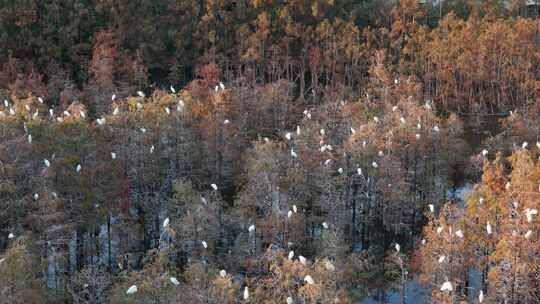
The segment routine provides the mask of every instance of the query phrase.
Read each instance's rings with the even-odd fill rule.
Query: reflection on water
[[[429,303],[430,295],[430,291],[424,287],[414,278],[406,283],[405,287],[404,298],[401,300],[400,291],[396,289],[387,290],[383,288],[377,289],[368,297],[356,303],[359,304],[416,304]],[[454,191],[448,191],[447,196],[451,199],[457,201],[459,205],[463,208],[465,207],[465,201],[467,194],[473,191],[473,185],[470,183],[466,183]],[[469,300],[474,301],[480,287],[481,281],[481,273],[473,268],[470,272],[470,285]]]

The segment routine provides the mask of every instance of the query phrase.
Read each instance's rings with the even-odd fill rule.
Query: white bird
[[[331,272],[335,271],[335,267],[331,261],[327,260],[325,260],[325,266],[326,270],[331,271]]]
[[[80,111],[80,115],[82,118],[86,118],[86,115],[84,111]]]
[[[352,127],[350,127],[350,131],[352,135],[353,133],[353,136],[356,132],[356,130]]]
[[[76,167],[76,171],[77,173],[81,171],[82,169],[82,167],[79,163]]]
[[[438,126],[436,124],[433,129],[434,129],[435,132],[440,132],[440,130]]]
[[[287,217],[290,218],[291,218],[293,213],[290,209],[287,214]]]
[[[230,123],[230,120],[229,119],[225,119],[224,122],[225,126],[226,125]]]
[[[43,161],[46,167],[50,167],[51,164],[49,160],[45,159]]]
[[[34,200],[38,200],[39,198],[39,194],[38,193],[34,193],[33,196]]]
[[[14,108],[10,108],[9,111],[10,115],[12,115],[12,116],[16,114],[14,110],[12,109]]]
[[[329,227],[329,225],[325,222],[322,223],[323,228],[328,229]]]
[[[453,286],[451,282],[447,281],[443,283],[440,289],[440,290],[444,292],[445,291],[449,291],[450,293],[453,289]]]
[[[526,217],[528,222],[530,223],[532,220],[532,215],[537,215],[538,213],[537,209],[533,209],[527,208],[525,210]]]
[[[417,125],[417,129],[421,130],[419,129],[421,129],[421,125],[419,122]]]
[[[422,239],[421,244],[424,245],[425,245],[427,241],[424,239]]]
[[[56,121],[57,120],[60,124],[61,123],[64,121],[62,117],[57,117]]]
[[[404,117],[400,117],[400,121],[403,125],[404,123],[405,125],[406,121]]]
[[[106,118],[104,117],[100,118],[98,118],[97,121],[99,125],[102,125],[106,123]]]
[[[362,174],[362,169],[361,168],[357,168],[357,174],[361,176]]]
[[[331,159],[327,159],[324,163],[324,166],[328,166],[332,160]]]
[[[249,294],[249,290],[247,286],[244,289],[243,296],[244,300],[248,300],[250,295]]]
[[[372,162],[372,167],[374,168],[378,168],[378,164],[376,162]]]
[[[221,82],[220,81],[219,85],[221,89],[221,90],[225,90],[225,85]]]
[[[138,290],[137,286],[136,285],[132,285],[126,292],[126,294],[133,294],[137,292]]]
[[[287,140],[291,140],[292,137],[290,132],[286,133],[285,137],[286,137]]]
[[[170,91],[173,93],[177,93],[176,92],[175,88],[171,85],[170,87]]]
[[[26,111],[29,112],[30,110],[30,106],[27,104],[24,105]]]
[[[116,106],[113,112],[114,117],[115,116],[118,115],[119,111],[119,108],[117,107]]]
[[[313,279],[310,275],[306,275],[304,279],[304,281],[311,285],[313,285],[315,283]]]
[[[487,234],[490,235],[492,232],[492,227],[488,221],[486,225]]]
[[[72,115],[67,111],[63,111],[63,113],[64,115],[69,117],[70,116]]]
[[[288,255],[288,259],[291,260],[294,258],[294,253],[295,255],[294,251],[290,251]]]
[[[9,103],[8,100],[5,99],[4,101],[4,105],[6,108],[9,107]]]
[[[379,118],[377,116],[373,116],[375,117],[372,119],[374,119],[375,123],[379,123]]]
[[[296,134],[299,135],[301,134],[301,131],[300,126],[297,125],[296,130]]]
[[[419,140],[421,136],[420,134],[416,134],[415,137],[418,141]]]
[[[210,185],[213,190],[217,191],[218,189],[217,185],[214,183],[213,183]]]
[[[396,252],[398,252],[399,254],[401,247],[399,246],[401,245],[397,243],[396,242],[395,247]]]
[[[15,237],[13,233],[9,233],[8,235],[8,239],[13,239]]]
[[[460,237],[458,238],[463,238],[464,236],[463,232],[461,231],[463,230],[458,230],[455,232],[456,236]]]
[[[146,128],[142,127],[141,129],[140,127],[140,131],[143,133],[146,133],[147,129],[146,131]]]
[[[177,286],[181,283],[174,277],[172,277],[171,276],[170,281],[173,285]]]
[[[392,108],[392,112],[394,112],[399,108],[397,106],[393,106]]]
[[[168,218],[166,218],[163,223],[163,228],[164,228],[168,227],[170,223],[170,219]]]
[[[214,88],[215,92],[218,92],[219,88],[219,86],[215,86],[215,90]]]
[[[446,257],[443,255],[439,257],[438,262],[439,263],[443,263]]]
[[[137,91],[138,96],[144,98],[145,96],[144,92],[140,91]]]
[[[343,174],[343,169],[340,167],[338,170],[338,172],[340,175]]]
[[[532,234],[532,232],[533,231],[529,230],[525,233],[525,238],[528,239],[529,239]]]
[[[528,145],[528,142],[524,141],[526,142],[523,142],[522,147],[522,149],[526,149]]]
[[[207,242],[203,240],[204,241],[201,241],[202,246],[206,249],[208,247]]]
[[[5,260],[5,258],[1,258],[0,260],[0,264],[2,264]]]
[[[38,101],[42,104],[44,103],[44,99],[42,97],[38,97]]]
[[[298,155],[297,154],[294,150],[295,149],[291,148],[291,155],[293,158],[297,158]]]
[[[378,153],[379,158],[380,157],[383,157],[384,156],[384,152],[380,150]]]
[[[479,304],[480,303],[482,303],[484,299],[484,297],[483,290],[480,290],[478,297]]]
[[[111,99],[113,102],[116,98],[116,94],[112,94]]]
[[[293,205],[293,209],[294,213],[297,213],[297,206],[295,205]]]
[[[299,261],[300,261],[302,265],[306,265],[307,263],[307,262],[306,258],[301,255],[299,257]]]
[[[319,132],[321,136],[325,136],[325,129],[320,129],[320,131]]]
[[[223,269],[221,271],[220,269],[219,275],[223,278],[225,278],[227,276],[227,272]]]
[[[32,117],[34,119],[36,119],[37,118],[39,114],[39,110],[37,108]]]
[[[483,204],[484,200],[483,196],[482,198],[481,196],[479,199],[479,204]]]
[[[437,228],[437,234],[440,234],[443,230],[444,228],[441,226]]]
[[[293,301],[292,296],[291,298],[290,296],[286,298],[286,304],[294,304],[294,299]]]
[[[155,148],[154,144],[153,146],[152,144],[150,148],[150,153],[152,154],[154,152]]]
[[[169,108],[167,107],[165,107],[165,111],[167,115],[171,115],[169,114],[171,113]]]
[[[28,134],[28,143],[32,143],[32,135],[30,134]]]
[[[50,108],[49,111],[50,116],[53,117],[54,116],[54,112],[52,108]]]
[[[113,160],[116,159],[116,153],[115,152],[111,152],[111,157]]]
[[[249,225],[248,231],[250,232],[254,232],[255,230],[255,225],[251,225],[250,227]]]
[[[484,149],[483,149],[481,153],[483,157],[486,157],[488,153],[488,150]]]
[[[434,210],[434,205],[433,204],[429,204],[428,206],[431,213],[434,213],[435,209]]]

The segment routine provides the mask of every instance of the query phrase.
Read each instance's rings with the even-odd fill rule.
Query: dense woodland
[[[423,4],[415,0],[388,1],[355,0],[3,0],[0,9],[0,303],[214,303],[356,303],[377,290],[397,290],[405,304],[404,284],[414,278],[429,289],[432,303],[540,303],[540,133],[540,21],[525,1],[483,1],[455,0]],[[475,186],[463,202],[451,194],[467,181]],[[472,273],[480,280],[480,287],[471,286]]]

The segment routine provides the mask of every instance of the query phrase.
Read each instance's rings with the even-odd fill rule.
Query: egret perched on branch
[[[323,129],[319,129],[321,130],[319,132],[321,136],[325,136],[325,129],[321,128]]]
[[[171,84],[170,89],[170,90],[173,94],[177,92],[176,91],[175,89]]]
[[[434,205],[433,204],[429,204],[428,206],[431,213],[434,213],[435,209],[434,210]]]
[[[216,184],[214,183],[213,183],[210,185],[213,190],[216,191],[218,190],[218,188]]]
[[[375,117],[372,119],[374,119],[375,123],[379,123],[379,118],[377,116],[373,116]]]
[[[526,149],[528,145],[528,141],[527,143],[526,141],[522,143],[522,149]]]
[[[66,110],[67,111],[63,111],[63,114],[68,117],[72,115]]]
[[[297,213],[297,206],[295,205],[293,205],[293,209],[294,213]]]
[[[230,123],[230,120],[229,119],[225,119],[224,122],[225,126],[226,125]]]
[[[343,174],[343,169],[340,167],[338,170],[338,172],[340,175]]]
[[[203,240],[204,241],[201,241],[202,246],[206,249],[208,247],[207,242]]]
[[[483,290],[480,290],[478,297],[479,303],[482,303],[484,299],[484,297]]]
[[[401,244],[396,243],[395,245],[395,249],[397,253],[399,253],[401,248],[400,245]]]
[[[488,150],[484,149],[481,151],[482,156],[485,157],[488,155]]]
[[[50,161],[48,159],[44,159],[43,161],[46,167],[50,167],[51,165]]]
[[[378,164],[376,162],[372,162],[372,167],[374,168],[378,168]]]
[[[418,141],[421,137],[421,135],[417,133],[415,136],[415,137]]]
[[[419,129],[421,129],[421,124],[419,123],[417,123],[417,129],[421,130]]]
[[[286,304],[294,304],[294,299],[293,301],[292,297],[288,296],[286,299]]]
[[[227,273],[223,268],[219,273],[222,278],[225,278],[227,275]]]
[[[117,107],[116,106],[113,112],[114,117],[115,116],[118,115],[119,111],[119,108]]]
[[[249,225],[248,231],[250,232],[254,232],[255,230],[255,225],[251,225],[250,227]]]
[[[32,117],[32,119],[36,119],[37,118],[39,114],[39,110],[37,108]]]
[[[285,137],[286,137],[287,140],[291,140],[292,136],[290,132],[286,133]]]
[[[492,232],[492,227],[489,222],[489,220],[486,225],[487,234],[490,235]]]
[[[458,238],[463,238],[464,236],[463,232],[461,231],[463,230],[458,230],[455,232],[456,236],[460,237]]]
[[[106,118],[102,117],[104,118],[99,118],[96,120],[98,124],[98,125],[102,125],[105,124],[106,120]]]
[[[173,285],[177,286],[181,283],[174,277],[172,277],[171,276],[170,281]]]
[[[443,263],[446,257],[443,255],[439,257],[438,262],[439,264]]]
[[[36,200],[36,202],[39,198],[39,194],[38,193],[34,193],[33,196],[34,200]]]
[[[30,110],[30,106],[27,104],[24,105],[26,111],[29,112]]]
[[[221,89],[221,90],[225,90],[225,85],[221,82],[220,81],[219,85]]]
[[[28,134],[28,143],[32,143],[32,135],[30,134]]]
[[[5,99],[4,101],[4,105],[7,109],[9,107],[9,103],[8,100]]]
[[[453,286],[451,282],[447,281],[443,283],[440,289],[440,290],[444,292],[446,291],[450,292],[453,291]]]
[[[310,275],[306,275],[304,279],[304,281],[311,285],[315,284],[314,280],[313,279]]]
[[[12,116],[16,114],[14,110],[12,109],[14,108],[10,108],[9,111],[10,115],[12,115]]]
[[[111,159],[114,159],[112,160],[116,159],[116,153],[115,152],[111,152]]]
[[[38,101],[42,104],[44,103],[44,99],[42,97],[38,97]]]
[[[301,255],[299,257],[299,261],[300,261],[302,265],[306,265],[307,263],[307,262],[306,258]]]
[[[81,110],[80,113],[80,115],[83,119],[87,117],[86,116],[85,112]]]
[[[167,107],[165,107],[165,111],[167,115],[171,115],[169,114],[171,113],[169,108]]]
[[[392,112],[394,112],[399,108],[397,106],[393,106],[392,108]]]
[[[299,157],[298,156],[296,152],[295,153],[294,148],[291,148],[291,152],[290,152],[292,157],[295,158]]]
[[[361,176],[362,174],[362,169],[361,168],[357,168],[357,174]]]
[[[77,174],[78,173],[82,170],[82,166],[79,164],[77,164],[76,169]]]
[[[137,292],[138,290],[137,286],[136,285],[132,285],[126,292],[126,294],[133,294]]]
[[[163,228],[167,228],[169,226],[170,222],[169,218],[166,218],[163,223]]]
[[[151,145],[150,150],[150,154],[153,154],[154,150],[155,150],[155,146],[153,145]]]
[[[328,229],[329,227],[329,225],[325,222],[323,222],[322,225],[324,229]]]
[[[115,101],[116,98],[116,94],[112,94],[111,99],[113,101]]]
[[[300,126],[297,125],[296,130],[296,134],[299,135],[301,134],[301,131]]]
[[[290,218],[291,218],[293,213],[290,209],[287,214],[287,217]]]
[[[146,97],[145,93],[141,91],[137,91],[138,96],[143,98]]]
[[[9,233],[8,235],[8,239],[13,239],[15,237],[13,233]]]
[[[244,300],[248,300],[250,295],[249,292],[249,290],[247,286],[244,289],[243,296]]]
[[[49,110],[49,114],[52,118],[54,116],[54,112],[52,108],[50,108]]]
[[[146,133],[147,129],[146,131],[146,128],[142,127],[141,129],[140,127],[140,131],[143,133]]]
[[[294,258],[294,253],[295,255],[294,251],[290,251],[288,255],[288,259],[291,260]]]
[[[405,125],[406,121],[404,117],[400,117],[400,121],[403,125],[404,123]]]

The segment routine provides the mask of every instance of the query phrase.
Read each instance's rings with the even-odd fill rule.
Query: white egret
[[[137,292],[138,290],[137,286],[136,285],[132,285],[126,292],[126,294],[133,294]]]
[[[153,153],[155,150],[155,146],[153,145],[151,145],[150,150],[150,154],[154,154]]]
[[[446,257],[443,255],[439,257],[438,262],[439,264],[443,263]]]
[[[455,232],[456,236],[460,237],[458,238],[463,238],[464,236],[463,232],[461,231],[463,230],[458,230]]]
[[[486,230],[488,235],[490,235],[492,232],[492,227],[490,223],[489,224],[489,220],[486,225]]]
[[[138,96],[143,98],[146,97],[144,92],[141,91],[137,91]]]
[[[5,99],[4,101],[4,105],[7,109],[9,107],[9,103],[8,100]]]
[[[357,168],[357,174],[361,176],[362,174],[362,169],[361,168]]]
[[[229,119],[225,119],[224,122],[225,126],[226,125],[230,123],[230,120]]]
[[[507,182],[505,185],[505,189],[508,190],[511,188],[511,182]]]
[[[111,99],[113,102],[116,98],[116,94],[112,94]]]
[[[290,132],[286,133],[285,137],[286,137],[287,140],[291,140],[292,136]]]
[[[329,225],[325,222],[323,222],[322,225],[324,229],[328,229],[329,227]]]
[[[291,260],[294,258],[294,253],[295,255],[294,251],[290,251],[288,255],[288,259]]]
[[[146,128],[142,127],[141,129],[140,127],[140,131],[143,133],[146,133],[147,129],[146,131]]]
[[[405,125],[406,121],[404,117],[400,117],[400,121],[403,125],[404,123]]]
[[[294,304],[294,299],[293,301],[292,297],[288,296],[286,299],[286,304]]]
[[[42,97],[38,97],[38,101],[42,104],[44,103],[44,99]]]
[[[451,282],[447,281],[443,283],[440,289],[440,290],[444,292],[444,291],[448,291],[449,292],[453,291],[453,286]]]
[[[86,115],[84,111],[80,111],[80,117],[84,118],[82,119],[86,118]]]
[[[15,237],[13,233],[9,233],[8,235],[8,239],[13,239]]]
[[[419,129],[421,129],[421,125],[419,122],[417,125],[417,129],[421,130]]]
[[[399,253],[401,248],[400,245],[401,244],[396,243],[395,245],[395,249],[397,253]]]
[[[24,105],[26,111],[29,112],[30,110],[30,106],[27,104]]]
[[[206,249],[208,247],[207,242],[203,240],[204,241],[201,241],[202,246]]]
[[[300,261],[302,265],[306,265],[307,263],[307,259],[301,255],[299,257],[299,261]]]
[[[38,193],[34,193],[33,195],[33,199],[37,201],[39,198],[39,194]]]
[[[438,126],[436,124],[433,129],[435,132],[440,132],[440,130]]]
[[[115,107],[114,111],[113,109],[113,114],[114,116],[118,115],[119,111],[119,108],[117,107]]]
[[[483,290],[480,290],[478,297],[479,304],[480,303],[482,303],[484,299],[484,297]]]
[[[63,111],[63,114],[68,117],[72,115],[66,110],[67,111]]]
[[[356,130],[352,127],[350,127],[350,131],[352,135],[353,133],[353,136],[356,132]]]
[[[392,112],[394,112],[399,108],[397,106],[393,106],[392,108]]]
[[[62,117],[57,117],[56,121],[57,120],[60,124],[61,123],[64,121]]]
[[[219,275],[223,278],[225,278],[227,276],[227,272],[223,269],[221,271],[220,269]]]
[[[419,140],[421,136],[421,135],[417,133],[415,136],[416,139]]]
[[[16,114],[13,108],[10,108],[9,111],[10,115],[12,115],[12,116]]]
[[[170,223],[170,219],[168,218],[166,218],[163,223],[163,228],[164,228],[168,227]]]
[[[32,119],[36,119],[37,118],[39,114],[39,110],[37,108],[32,117]]]
[[[338,170],[338,172],[340,175],[343,174],[343,169],[340,167]]]
[[[488,150],[484,149],[481,151],[482,156],[485,157],[487,156],[488,152]]]
[[[428,206],[431,213],[434,213],[435,209],[434,210],[434,205],[433,204],[429,204]]]
[[[77,174],[78,173],[82,170],[82,166],[79,164],[77,164],[76,169]]]
[[[48,159],[44,159],[43,161],[46,167],[50,167],[51,164],[49,160]]]
[[[165,112],[167,115],[171,115],[169,114],[171,113],[169,108],[167,107],[165,107]]]
[[[249,292],[249,290],[247,286],[244,289],[243,296],[244,300],[248,300],[250,295]]]
[[[483,196],[482,198],[481,196],[479,199],[479,204],[483,204],[484,200]]]
[[[315,284],[314,280],[313,279],[310,275],[306,275],[304,279],[304,281],[311,285]]]
[[[28,143],[32,143],[32,135],[30,134],[28,134]]]
[[[379,123],[379,118],[376,116],[374,116],[373,121],[374,119],[375,123]]]
[[[422,239],[421,244],[424,245],[426,244],[426,239]]]
[[[290,218],[291,218],[293,213],[290,209],[287,214],[287,217]]]
[[[255,230],[255,225],[251,225],[250,227],[249,225],[248,231],[250,232],[254,232]]]
[[[522,143],[522,149],[526,149],[528,145],[528,141],[527,143],[526,141]]]
[[[173,285],[177,286],[181,283],[176,279],[178,278],[172,277],[171,276],[170,281]]]
[[[49,110],[49,114],[52,118],[54,116],[54,112],[52,108],[50,108]]]
[[[378,164],[376,162],[372,162],[372,167],[374,168],[378,168]]]
[[[325,134],[325,129],[322,128],[322,130],[321,128],[319,132],[321,136],[325,136],[326,132]]]
[[[296,152],[295,153],[294,148],[291,148],[291,152],[290,153],[293,158],[297,158],[298,156]]]
[[[296,130],[296,134],[299,135],[301,134],[301,131],[300,126],[297,125]]]
[[[100,118],[99,118],[95,121],[97,121],[98,125],[102,125],[105,124],[106,120],[106,118],[104,117]]]
[[[216,85],[214,91],[215,89],[216,94],[218,92],[219,88],[220,87]]]
[[[213,183],[210,185],[213,190],[216,191],[218,190],[218,186],[214,183]]]
[[[221,90],[225,90],[225,86],[221,81],[219,84]]]
[[[297,213],[297,206],[295,205],[293,205],[293,209],[294,213]]]
[[[177,92],[176,91],[175,89],[171,84],[170,89],[170,90],[173,94]]]
[[[379,151],[378,154],[379,157],[383,157],[384,156],[384,152],[383,151]]]
[[[111,159],[114,159],[112,160],[116,159],[116,153],[115,152],[111,152]]]

